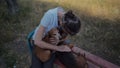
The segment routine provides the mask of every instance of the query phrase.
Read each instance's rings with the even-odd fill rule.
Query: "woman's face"
[[[61,27],[64,33],[68,34],[72,36],[76,34],[76,33],[70,31],[68,27],[67,28],[65,23],[63,23],[62,22]]]
[[[61,16],[59,20],[59,24],[60,28],[62,31],[63,32],[68,35],[68,34],[72,36],[76,34],[77,33],[71,32],[71,31],[67,26],[66,28],[66,23],[67,23],[64,19],[64,14],[62,15]]]

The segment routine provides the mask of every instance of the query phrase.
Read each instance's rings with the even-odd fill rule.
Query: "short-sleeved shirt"
[[[56,8],[51,9],[46,12],[41,20],[39,25],[35,30],[35,32],[33,36],[33,41],[35,38],[35,34],[36,36],[37,31],[40,26],[41,25],[45,27],[45,31],[44,35],[53,28],[59,27],[58,26],[58,11],[63,12],[65,11],[60,7],[58,7]]]

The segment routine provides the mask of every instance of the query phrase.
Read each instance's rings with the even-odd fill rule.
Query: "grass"
[[[120,42],[120,6],[120,1],[118,0],[113,0],[115,1],[109,0],[20,0],[19,3],[19,7],[20,11],[17,15],[13,16],[10,16],[7,12],[6,4],[0,4],[0,10],[3,10],[1,11],[0,12],[0,31],[1,35],[0,36],[1,40],[0,41],[1,45],[0,50],[0,55],[8,56],[8,58],[9,56],[7,63],[12,67],[16,62],[16,66],[19,68],[28,68],[30,65],[30,59],[28,58],[29,54],[29,51],[27,50],[26,41],[27,34],[34,29],[35,29],[38,24],[39,24],[40,20],[44,14],[48,9],[53,8],[58,6],[62,6],[65,10],[72,9],[77,16],[82,20],[82,27],[80,31],[76,36],[70,37],[73,43],[86,50],[109,61],[118,65],[120,65]],[[7,52],[5,48],[10,48]],[[10,60],[14,59],[13,60],[13,61]],[[12,62],[8,62],[9,61],[11,61]],[[9,63],[13,62],[10,64]]]
[[[1,1],[0,8],[1,12],[0,10],[0,24],[1,22],[0,27],[0,34],[1,32],[0,36],[1,40],[0,38],[0,58],[1,58],[6,62],[4,63],[8,66],[6,67],[12,68],[14,64],[15,64],[18,57],[15,53],[15,52],[10,49],[14,48],[10,46],[13,46],[8,44],[9,43],[16,39],[21,32],[22,32],[24,28],[23,28],[22,24],[25,24],[20,21],[24,20],[28,18],[28,13],[30,10],[31,9],[27,6],[23,5],[19,5],[19,11],[20,9],[19,13],[18,11],[16,15],[12,15],[8,13],[7,5],[6,5],[5,1]]]

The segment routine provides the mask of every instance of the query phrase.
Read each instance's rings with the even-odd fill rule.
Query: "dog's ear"
[[[48,32],[49,38],[53,35],[54,29],[55,28],[52,29]]]
[[[56,32],[58,32],[56,28],[52,28],[48,33],[49,38],[52,37],[56,35]]]
[[[52,28],[48,33],[50,36],[53,32],[53,31]]]
[[[47,33],[46,37],[49,38],[51,37],[51,32],[52,34],[51,30]]]

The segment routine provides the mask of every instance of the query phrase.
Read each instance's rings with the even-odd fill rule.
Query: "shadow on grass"
[[[7,66],[8,67],[12,68],[15,63],[16,63],[16,59],[18,56],[13,53],[12,54],[9,47],[12,45],[5,46],[5,44],[11,42],[15,39],[16,39],[17,35],[21,32],[23,31],[21,24],[21,22],[20,21],[28,18],[25,18],[29,16],[28,13],[30,10],[31,9],[27,6],[20,5],[19,9],[21,10],[15,15],[12,15],[8,13],[7,5],[6,5],[5,1],[0,1],[0,11],[1,9],[0,14],[0,60],[2,57],[2,60],[4,60]],[[2,63],[1,61],[0,63]]]

